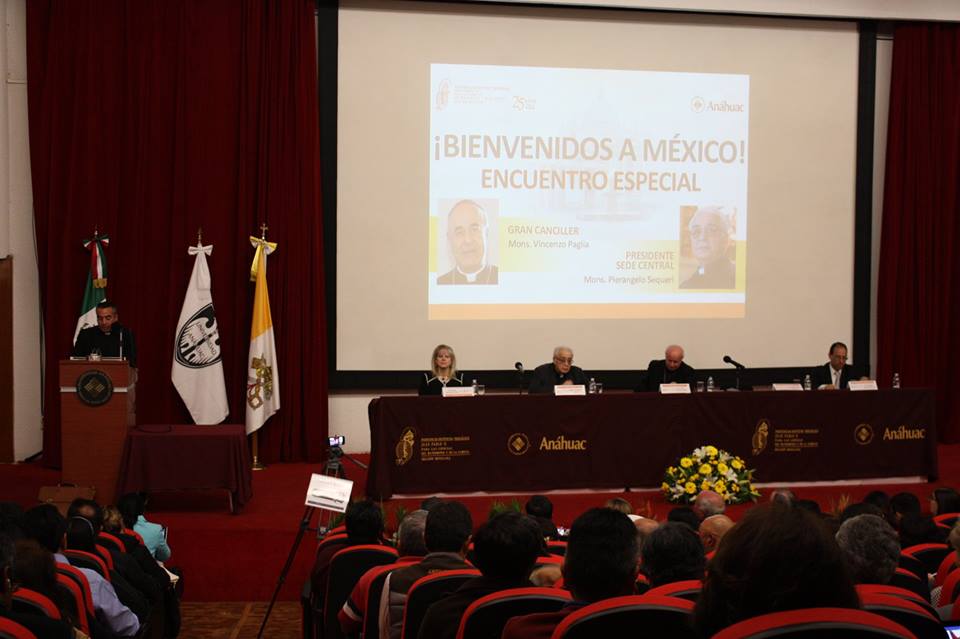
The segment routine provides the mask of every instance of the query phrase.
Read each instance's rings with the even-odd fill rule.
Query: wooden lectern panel
[[[137,370],[129,368],[128,362],[111,360],[91,361],[61,360],[59,373],[61,408],[62,469],[63,481],[97,488],[96,500],[102,505],[114,503],[120,461],[128,428],[135,423],[134,393]],[[88,405],[79,399],[76,387],[79,377],[93,370],[103,372],[113,384],[113,393],[109,400],[98,406]]]

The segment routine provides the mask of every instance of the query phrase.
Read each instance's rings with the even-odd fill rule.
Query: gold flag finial
[[[277,247],[277,242],[267,242],[266,237],[267,225],[263,222],[260,227],[261,233],[261,237],[257,238],[253,236],[249,238],[252,246],[255,247],[255,254],[251,265],[250,274],[250,281],[255,282],[257,277],[258,265],[262,254],[267,255],[271,254]]]
[[[266,239],[265,235],[268,228],[268,227],[265,222],[262,222],[260,227],[261,233],[261,240],[265,240]]]

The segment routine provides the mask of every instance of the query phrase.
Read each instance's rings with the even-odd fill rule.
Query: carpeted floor
[[[221,602],[212,603],[184,602],[181,607],[183,621],[180,639],[255,639],[261,624],[267,607],[267,603]],[[299,604],[292,602],[279,602],[272,611],[263,636],[270,639],[300,639],[301,635]]]
[[[173,554],[171,564],[181,567],[185,574],[184,602],[262,602],[269,601],[294,540],[304,511],[304,498],[310,474],[323,470],[319,464],[276,464],[254,474],[254,497],[239,516],[228,514],[226,493],[212,492],[159,493],[152,496],[149,517],[168,526]],[[924,504],[933,487],[940,485],[960,486],[960,445],[939,445],[940,479],[936,484],[812,486],[792,488],[799,497],[817,500],[826,511],[845,494],[857,501],[871,490],[879,488],[889,492],[910,491],[920,496]],[[602,504],[612,496],[625,497],[639,510],[663,519],[671,507],[657,491],[549,494],[555,505],[555,520],[566,527],[586,508]],[[0,465],[0,501],[15,501],[26,507],[34,505],[39,486],[56,483],[60,473],[32,464]],[[307,533],[280,593],[280,601],[296,602],[312,561],[316,545],[314,533]],[[493,502],[526,501],[526,495],[510,496],[481,495],[462,498],[478,523],[486,518]],[[395,527],[397,507],[409,510],[417,507],[419,499],[390,500],[385,505],[389,527]],[[354,483],[354,497],[362,495],[366,474],[349,464],[347,471]],[[748,506],[731,507],[731,515],[736,519]],[[318,516],[314,512],[310,524],[317,526]]]

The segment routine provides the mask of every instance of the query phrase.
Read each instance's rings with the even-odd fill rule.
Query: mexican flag
[[[96,234],[92,239],[84,240],[83,247],[91,252],[91,263],[79,316],[76,327],[73,341],[75,345],[80,330],[97,325],[96,306],[106,299],[107,273],[107,267],[104,249],[109,245],[109,236]]]

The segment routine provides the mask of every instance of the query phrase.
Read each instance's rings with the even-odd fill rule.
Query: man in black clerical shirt
[[[674,344],[665,348],[665,360],[652,360],[648,366],[646,378],[636,390],[641,391],[657,391],[662,383],[684,383],[691,384],[695,382],[695,370],[684,362],[684,351],[681,346]]]
[[[571,349],[565,346],[559,346],[554,349],[553,362],[539,366],[534,370],[532,379],[529,386],[529,393],[534,394],[540,393],[545,394],[553,392],[553,387],[559,385],[581,385],[586,384],[586,378],[581,368],[572,365],[573,359],[573,353]]]
[[[113,302],[105,300],[97,305],[96,309],[97,321],[97,326],[85,328],[78,333],[72,356],[87,357],[96,349],[103,357],[122,357],[129,361],[131,367],[137,368],[136,348],[133,333],[128,328],[121,326],[118,322],[119,317],[117,307]]]

